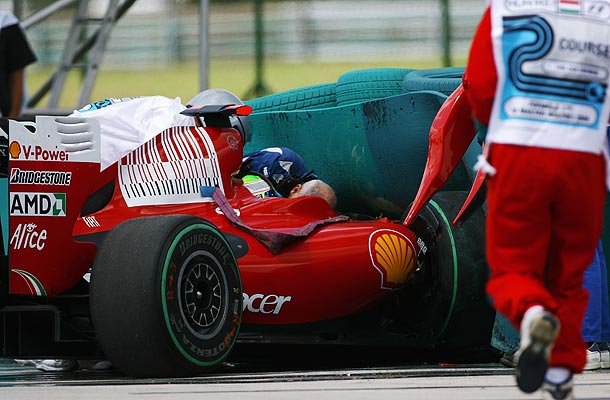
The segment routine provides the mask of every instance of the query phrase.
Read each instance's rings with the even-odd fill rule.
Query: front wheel
[[[234,344],[240,327],[243,297],[237,261],[223,235],[212,225],[197,217],[182,215],[138,218],[124,222],[111,231],[98,251],[94,263],[91,281],[90,298],[91,315],[100,345],[107,357],[117,369],[131,376],[146,377],[181,376],[193,376],[213,369],[227,357]]]

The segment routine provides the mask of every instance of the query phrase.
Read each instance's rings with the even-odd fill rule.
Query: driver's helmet
[[[237,96],[228,90],[215,88],[203,91],[196,95],[187,103],[187,107],[201,107],[207,105],[228,105],[232,104],[243,105],[243,101]],[[240,134],[244,144],[251,140],[251,128],[250,121],[248,116],[240,116],[232,115],[230,119],[232,127],[236,129]]]

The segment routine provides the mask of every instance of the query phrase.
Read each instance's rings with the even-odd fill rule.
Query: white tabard
[[[610,110],[608,84],[610,80],[610,0],[492,0],[492,34],[494,57],[498,72],[498,83],[487,136],[486,143],[501,143],[580,151],[598,154],[607,154],[606,132]]]

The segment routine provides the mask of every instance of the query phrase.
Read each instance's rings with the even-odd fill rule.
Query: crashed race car
[[[232,176],[240,167],[247,133],[234,121],[246,119],[252,108],[242,104],[208,104],[183,110],[183,114],[197,123],[167,128],[102,170],[100,124],[88,119],[86,136],[78,129],[83,120],[39,115],[34,125],[10,120],[3,163],[5,176],[1,179],[3,256],[0,271],[0,322],[1,356],[15,358],[105,358],[126,375],[142,377],[196,376],[215,369],[229,356],[236,342],[356,345],[415,348],[475,348],[488,345],[495,315],[485,299],[484,223],[482,213],[476,212],[458,228],[450,223],[466,198],[466,192],[443,192],[417,206],[417,213],[406,221],[335,210],[319,197],[278,198],[256,196],[273,185],[261,179],[254,185],[236,181]],[[454,129],[455,114],[439,113],[435,129]],[[443,106],[450,111],[463,102],[458,94]]]

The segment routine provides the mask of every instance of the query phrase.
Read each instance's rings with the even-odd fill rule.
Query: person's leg
[[[608,280],[607,265],[605,259],[605,255],[601,241],[600,241],[597,252],[600,260],[601,303],[601,335],[600,342],[610,342],[610,307],[608,287]]]
[[[525,312],[530,306],[541,305],[546,309],[555,309],[556,303],[545,286],[545,277],[548,251],[551,234],[551,223],[550,200],[555,189],[549,186],[549,182],[539,170],[536,155],[530,155],[532,149],[522,146],[500,145],[495,144],[490,148],[489,159],[498,172],[487,180],[486,254],[491,273],[486,288],[493,301],[493,306],[519,330]]]
[[[564,367],[575,373],[581,372],[586,360],[586,346],[582,336],[582,325],[587,304],[588,294],[583,287],[584,273],[593,260],[602,230],[604,205],[606,192],[605,183],[605,163],[603,158],[585,153],[557,151],[552,163],[563,170],[554,175],[558,180],[557,187],[562,187],[557,192],[553,202],[553,226],[548,260],[547,287],[558,304],[554,312],[561,322],[562,327],[552,352],[551,361],[552,366]]]
[[[551,348],[554,352],[550,363],[554,366],[551,377],[567,376],[563,382],[548,381],[554,388],[563,385],[571,386],[571,372],[580,372],[584,364],[585,350],[581,334],[582,321],[588,295],[582,287],[584,271],[591,261],[600,235],[605,191],[605,168],[603,159],[589,154],[530,148],[524,149],[516,146],[494,145],[490,160],[498,172],[488,183],[487,254],[491,272],[487,288],[497,310],[528,335],[523,335],[518,353],[528,355],[526,363],[519,355],[516,373],[518,386],[525,391],[536,391],[544,378]],[[547,312],[537,312],[535,318],[523,319],[523,314],[538,306],[557,315],[565,329],[559,330],[559,347],[555,342],[558,324],[555,317]],[[582,210],[587,210],[586,216],[582,218]]]
[[[583,288],[588,291],[589,299],[583,321],[582,332],[583,340],[587,343],[586,362],[583,370],[593,370],[601,368],[601,359],[602,353],[599,347],[601,342],[602,322],[601,263],[602,261],[600,257],[601,241],[600,241],[596,250],[594,258],[584,274]],[[607,359],[609,354],[604,353]]]
[[[547,259],[551,239],[552,215],[551,200],[557,190],[544,172],[545,166],[553,161],[537,156],[539,152],[526,147],[503,145],[493,145],[490,160],[498,172],[488,181],[487,247],[487,257],[491,272],[486,288],[494,303],[495,308],[520,330],[522,339],[515,355],[516,363],[515,374],[518,386],[523,392],[531,393],[542,385],[548,365],[551,349],[559,331],[560,322],[550,311],[557,309],[557,304],[546,287]]]
[[[601,302],[601,334],[600,343],[598,343],[600,351],[600,360],[601,368],[610,368],[610,309],[608,287],[608,280],[607,267],[602,242],[600,241],[597,251],[598,257],[600,260],[600,273],[601,275],[600,280]]]
[[[589,294],[589,299],[583,322],[582,331],[582,335],[585,342],[601,342],[602,319],[601,310],[601,272],[600,259],[597,252],[594,258],[584,274],[583,288],[587,290]]]
[[[554,312],[561,322],[561,329],[552,349],[550,366],[546,372],[542,389],[544,398],[561,399],[573,398],[573,374],[580,372],[585,364],[586,354],[585,343],[582,337],[582,323],[587,305],[588,292],[583,287],[584,272],[592,262],[601,233],[606,190],[605,185],[605,164],[601,158],[581,153],[571,154],[559,151],[552,164],[564,169],[563,174],[551,175],[560,178],[557,194],[553,201],[553,225],[548,262],[547,285],[557,303],[557,307]]]

